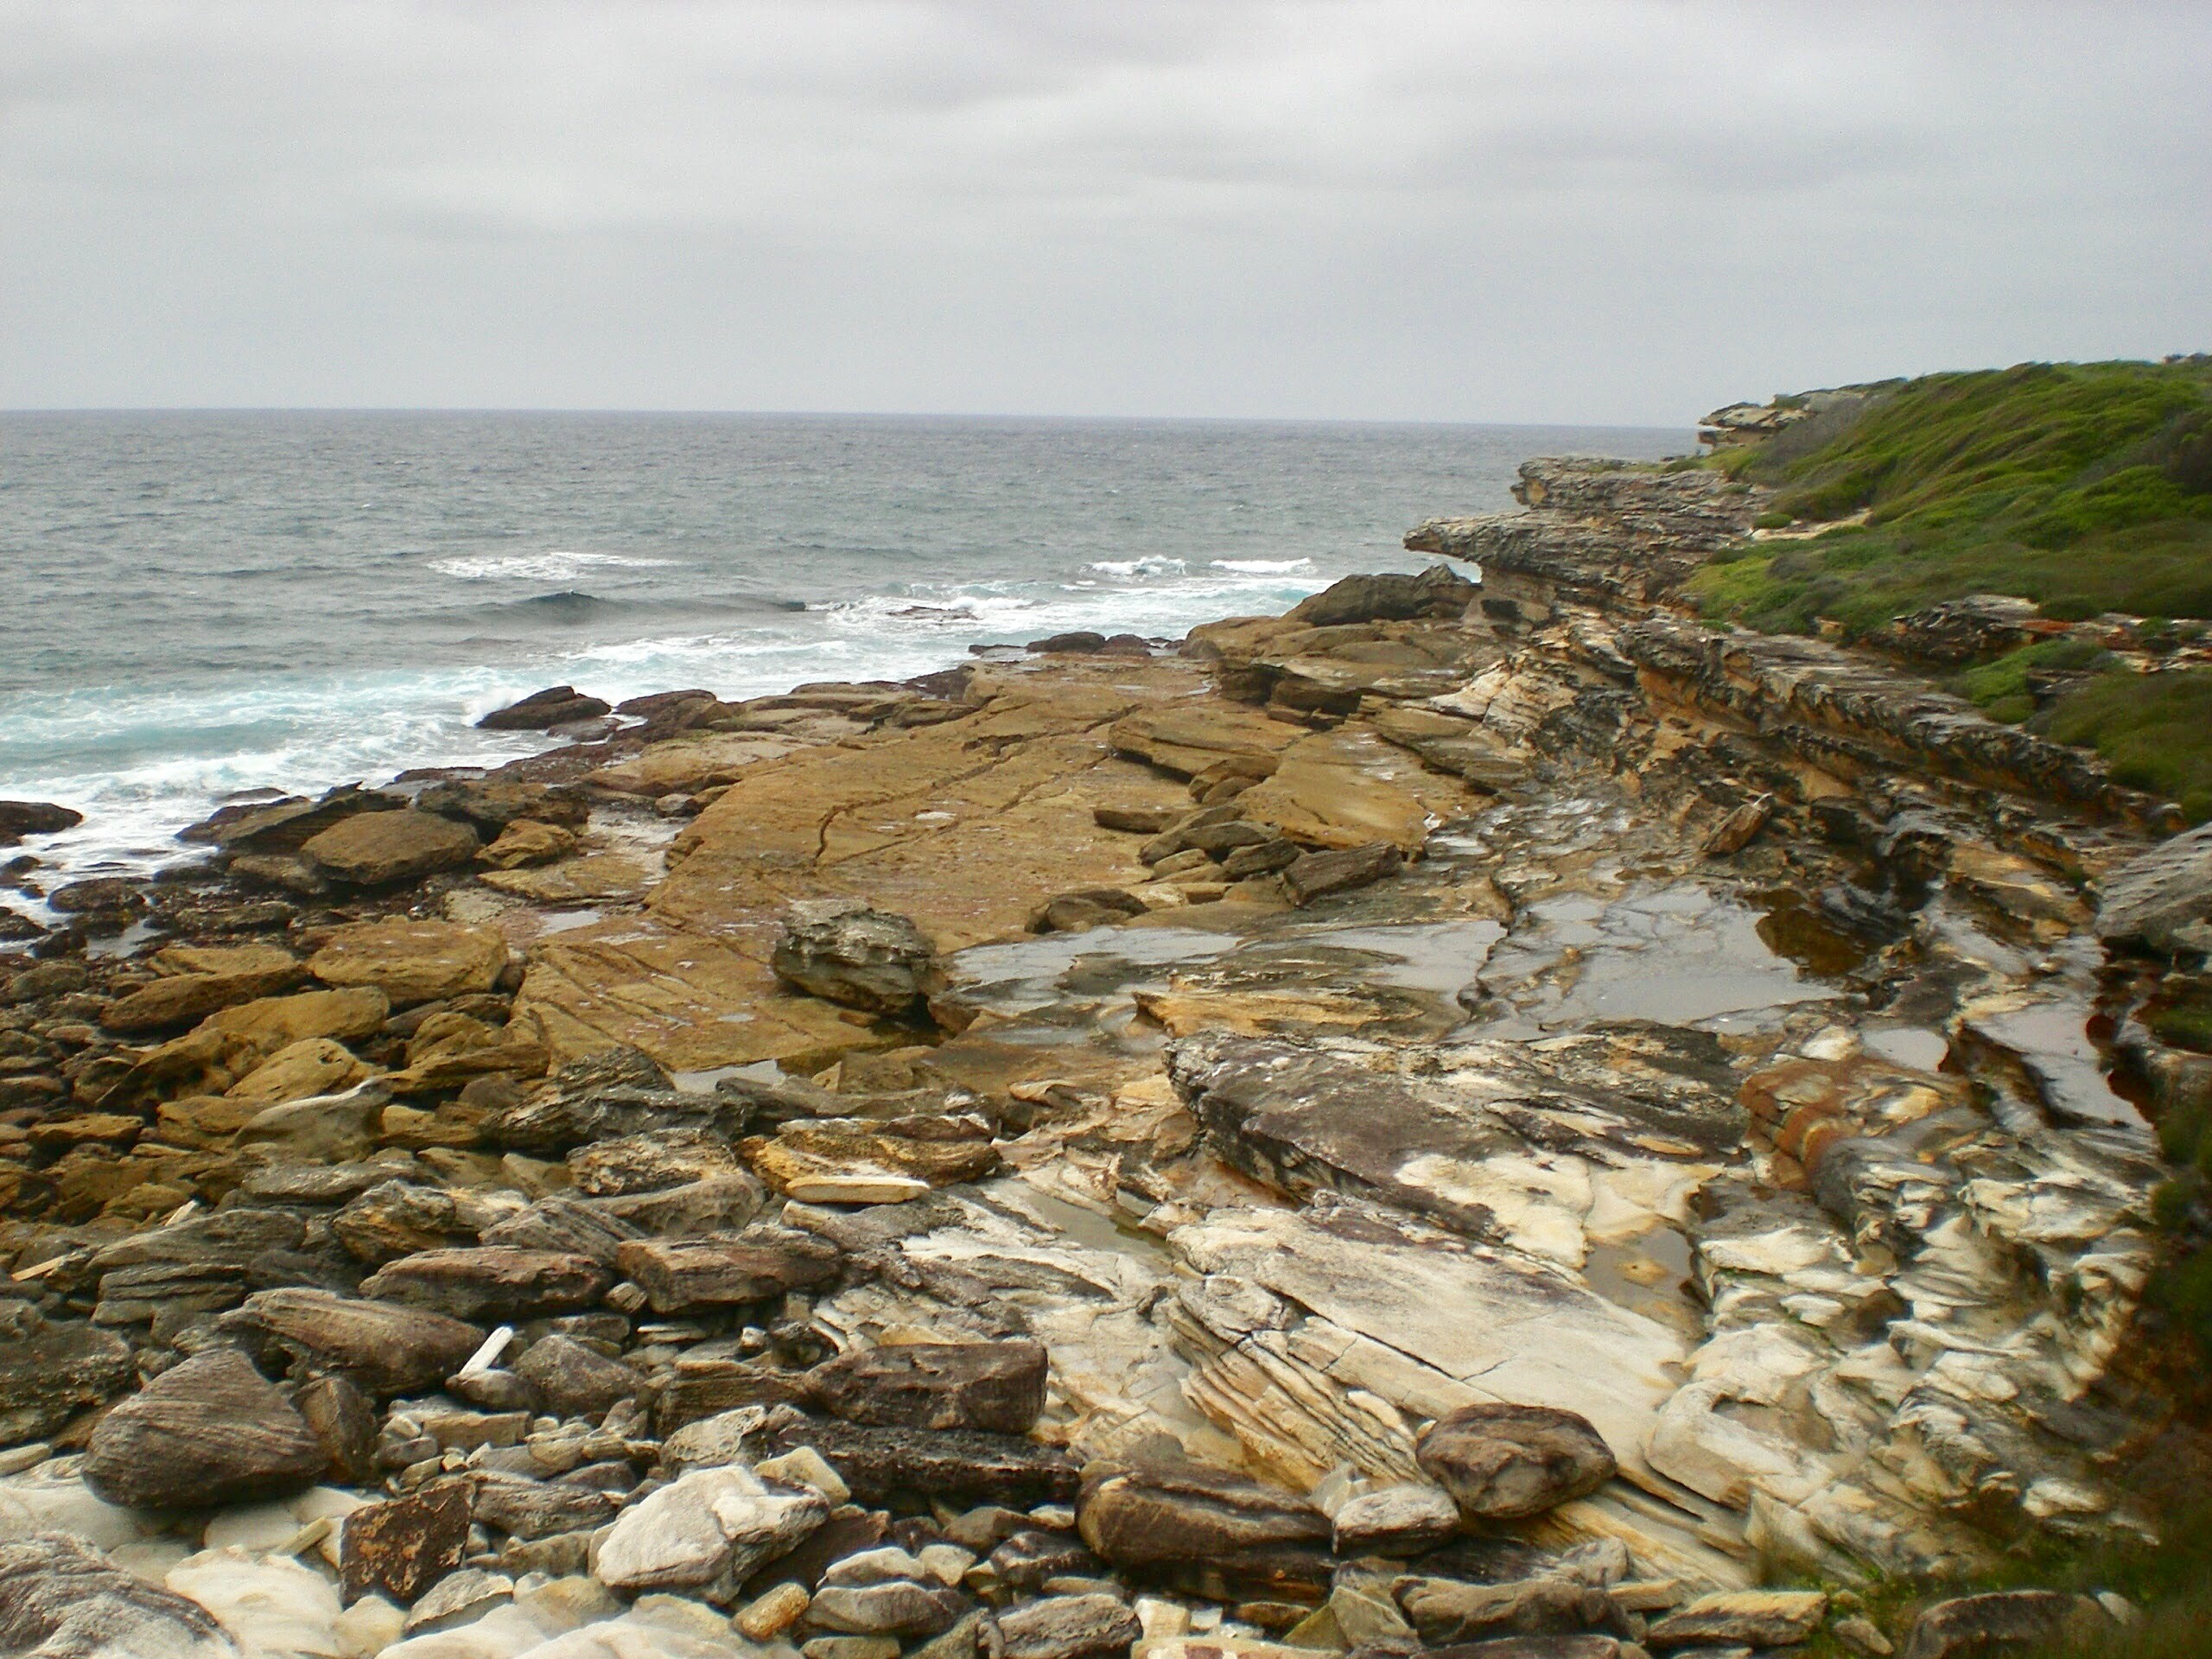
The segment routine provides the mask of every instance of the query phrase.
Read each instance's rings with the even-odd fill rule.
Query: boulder
[[[75,827],[84,822],[82,812],[52,803],[0,799],[0,846],[18,844],[25,836],[54,834]]]
[[[588,821],[589,804],[582,792],[566,786],[466,779],[441,780],[429,785],[415,796],[416,809],[466,821],[486,836],[497,836],[513,823],[528,821],[545,827],[579,828]]]
[[[238,1659],[239,1649],[213,1617],[199,1604],[121,1569],[84,1541],[59,1533],[0,1542],[0,1653],[55,1659]]]
[[[592,1575],[613,1590],[633,1595],[656,1590],[693,1594],[728,1606],[736,1601],[740,1587],[758,1567],[788,1550],[828,1519],[830,1507],[819,1492],[767,1479],[741,1464],[683,1475],[625,1510],[593,1550]]]
[[[1567,1577],[1546,1576],[1494,1585],[1482,1585],[1437,1579],[1413,1579],[1398,1592],[1398,1600],[1423,1641],[1433,1648],[1506,1637],[1569,1635],[1604,1628],[1616,1618],[1605,1592]]]
[[[620,1244],[643,1236],[643,1230],[594,1204],[557,1194],[548,1197],[484,1230],[479,1236],[481,1243],[588,1255],[612,1268]],[[751,1220],[752,1211],[747,1211],[736,1224]]]
[[[1067,1452],[1022,1438],[969,1430],[933,1431],[877,1427],[832,1421],[790,1423],[775,1430],[776,1443],[785,1450],[811,1446],[836,1469],[857,1502],[872,1506],[912,1498],[965,1505],[992,1503],[1022,1509],[1073,1499],[1080,1485],[1080,1468]]]
[[[435,872],[466,865],[478,851],[479,837],[470,827],[435,815],[410,810],[365,812],[353,816],[314,836],[300,848],[301,855],[313,868],[332,879],[361,886],[384,886],[419,880]]]
[[[232,855],[249,855],[279,856],[296,853],[306,841],[349,817],[365,811],[391,810],[404,804],[399,798],[346,785],[332,789],[315,800],[296,796],[270,801],[237,804],[219,809],[209,818],[180,831],[179,840],[213,843]]]
[[[1380,573],[1349,575],[1302,601],[1286,614],[1288,620],[1313,627],[1429,617],[1458,618],[1479,595],[1481,588],[1444,564],[1431,564],[1418,573]]]
[[[2095,929],[2101,938],[2113,944],[2139,944],[2164,954],[2212,946],[2212,829],[2207,824],[2171,837],[2118,868],[2102,884]]]
[[[612,712],[612,705],[601,699],[581,693],[572,686],[562,685],[543,689],[483,716],[475,723],[480,730],[542,731],[570,722],[606,715]]]
[[[696,1307],[731,1306],[753,1302],[823,1281],[836,1274],[842,1256],[835,1245],[811,1234],[760,1225],[734,1237],[699,1239],[652,1239],[633,1241],[617,1247],[616,1263],[620,1272],[646,1293],[656,1313],[672,1313]]]
[[[305,1370],[343,1373],[371,1395],[387,1397],[435,1386],[465,1363],[484,1340],[484,1330],[442,1313],[391,1302],[344,1297],[319,1289],[279,1288],[251,1294],[239,1308],[223,1316],[218,1325],[262,1349],[288,1355]]]
[[[1118,1597],[1103,1592],[1047,1598],[1001,1613],[997,1619],[1003,1659],[1092,1659],[1097,1656],[1123,1653],[1143,1635],[1141,1624],[1135,1611]]]
[[[1326,894],[1368,886],[1395,874],[1402,867],[1403,856],[1394,844],[1377,842],[1354,848],[1305,854],[1282,868],[1284,887],[1294,904],[1301,906]]]
[[[980,1429],[1010,1434],[1027,1433],[1043,1409],[1047,1368],[1046,1349],[1031,1340],[991,1343],[906,1344],[853,1351],[815,1368],[805,1379],[809,1394],[822,1408],[849,1421],[880,1427],[930,1429]]]
[[[943,1586],[894,1578],[870,1584],[826,1584],[812,1598],[807,1615],[810,1624],[841,1633],[914,1638],[932,1636],[950,1628],[969,1608],[966,1598]]]
[[[339,1561],[342,1591],[349,1603],[375,1592],[405,1605],[414,1603],[440,1580],[460,1568],[467,1551],[473,1509],[469,1487],[459,1483],[435,1485],[391,1502],[368,1504],[346,1516]]]
[[[622,1361],[607,1357],[570,1338],[556,1333],[534,1342],[514,1367],[516,1374],[532,1385],[549,1412],[562,1417],[600,1416],[621,1400],[639,1398],[648,1391],[645,1376]]]
[[[1062,632],[1028,641],[1024,649],[1033,653],[1077,654],[1094,654],[1103,649],[1107,643],[1106,635],[1091,631],[1078,630]]]
[[[571,1154],[567,1162],[575,1192],[587,1197],[603,1198],[655,1192],[715,1178],[752,1177],[742,1159],[722,1136],[708,1128],[671,1124],[655,1130],[600,1140]]]
[[[1242,1478],[1195,1465],[1170,1468],[1111,1469],[1084,1483],[1077,1504],[1077,1528],[1084,1540],[1101,1558],[1127,1568],[1167,1567],[1195,1562],[1226,1563],[1270,1557],[1282,1552],[1325,1552],[1332,1532],[1327,1516],[1306,1499]]]
[[[1743,1645],[1759,1649],[1803,1643],[1818,1628],[1828,1605],[1825,1593],[1806,1591],[1746,1590],[1718,1592],[1701,1596],[1652,1624],[1645,1639],[1654,1648]]]
[[[1331,1512],[1334,1550],[1341,1557],[1379,1556],[1396,1558],[1420,1554],[1448,1541],[1459,1529],[1460,1516],[1456,1503],[1441,1489],[1421,1481],[1393,1484],[1351,1497],[1334,1506]]]
[[[468,1320],[487,1316],[522,1317],[572,1311],[594,1305],[613,1281],[607,1268],[588,1256],[494,1246],[430,1249],[391,1262],[362,1283],[362,1294]]]
[[[183,1361],[101,1418],[88,1443],[83,1471],[88,1486],[111,1502],[143,1508],[199,1507],[280,1495],[308,1486],[323,1473],[328,1459],[320,1441],[289,1402],[236,1350],[215,1350]]]
[[[934,959],[933,946],[914,923],[901,915],[832,901],[800,906],[772,953],[771,966],[778,977],[803,992],[873,1013],[893,1016],[909,1014],[920,1005],[931,986]]]
[[[575,832],[563,827],[531,819],[518,819],[504,826],[495,839],[478,855],[478,862],[497,871],[512,871],[549,864],[569,855],[578,847]]]
[[[495,931],[437,921],[395,918],[347,925],[334,931],[307,965],[316,978],[331,987],[372,986],[383,991],[394,1008],[492,989],[508,962],[505,941]]]
[[[288,991],[306,978],[307,970],[286,953],[271,950],[266,965],[231,972],[175,974],[156,979],[112,1001],[101,1014],[100,1022],[106,1029],[127,1035],[194,1024],[224,1008]]]
[[[1597,1489],[1617,1472],[1613,1454],[1588,1420],[1572,1411],[1548,1407],[1485,1402],[1461,1408],[1436,1421],[1417,1442],[1416,1457],[1423,1471],[1448,1491],[1469,1520],[1509,1520],[1541,1514]]]
[[[1999,1659],[1999,1656],[2031,1654],[2063,1644],[2094,1653],[2101,1637],[2108,1642],[2115,1628],[2102,1609],[2087,1597],[2051,1591],[2025,1590],[2000,1592],[1952,1599],[1932,1605],[1919,1614],[1900,1647],[1897,1659]]]
[[[54,888],[46,894],[46,902],[54,910],[66,915],[111,916],[130,914],[146,908],[148,902],[141,883],[118,877],[101,877],[71,882]]]
[[[1046,901],[1029,916],[1027,925],[1031,932],[1079,932],[1103,925],[1109,925],[1147,912],[1144,902],[1122,889],[1112,887],[1090,887],[1061,893]]]

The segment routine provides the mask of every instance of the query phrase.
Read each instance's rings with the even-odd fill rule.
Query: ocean
[[[1418,567],[1399,537],[1423,517],[1510,509],[1507,488],[1524,457],[1569,451],[1651,458],[1690,449],[1690,432],[1643,429],[848,416],[270,411],[0,415],[0,563],[11,579],[0,637],[0,798],[55,800],[86,812],[85,825],[35,849],[73,875],[144,872],[186,855],[174,834],[237,791],[379,782],[410,766],[494,764],[544,746],[540,736],[476,732],[474,718],[540,686],[567,682],[607,699],[697,685],[734,700],[817,680],[906,677],[959,663],[973,646],[1081,628],[1173,637],[1221,616],[1277,612],[1351,571]]]

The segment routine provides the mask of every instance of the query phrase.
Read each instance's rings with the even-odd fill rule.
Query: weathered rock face
[[[479,838],[469,826],[429,813],[407,810],[371,811],[351,816],[301,844],[300,855],[310,867],[332,879],[365,887],[380,887],[415,880],[442,870],[465,866],[479,849]]]
[[[1044,1346],[1033,1342],[906,1344],[851,1352],[813,1370],[805,1380],[808,1391],[822,1408],[849,1421],[884,1427],[925,1429],[980,1429],[1010,1434],[1026,1433],[1034,1424],[1044,1405],[1047,1357]]]
[[[88,1445],[84,1472],[88,1484],[111,1501],[143,1508],[201,1507],[300,1490],[321,1475],[327,1460],[324,1449],[294,1408],[235,1351],[216,1351],[181,1363],[102,1418]]]
[[[315,1289],[278,1289],[256,1293],[234,1313],[225,1316],[225,1325],[310,1369],[340,1371],[373,1395],[386,1396],[434,1385],[457,1370],[483,1341],[483,1330],[440,1313],[386,1301],[353,1299]]]
[[[1141,1567],[1209,1562],[1264,1561],[1281,1554],[1325,1550],[1331,1536],[1330,1522],[1318,1510],[1282,1492],[1203,1469],[1152,1469],[1113,1471],[1085,1483],[1077,1508],[1077,1524],[1084,1541],[1103,1558],[1124,1567]]]
[[[933,950],[930,942],[909,918],[872,909],[846,907],[801,914],[788,925],[771,959],[778,977],[807,993],[869,1012],[893,1015],[910,1013],[925,998]]]
[[[389,1264],[361,1283],[364,1295],[443,1314],[462,1320],[564,1312],[591,1306],[612,1282],[612,1274],[591,1257],[499,1246],[423,1250]]]
[[[615,1255],[619,1270],[646,1293],[657,1312],[677,1313],[689,1308],[741,1306],[823,1281],[836,1273],[840,1255],[834,1246],[807,1234],[764,1226],[734,1237],[688,1240],[640,1240],[620,1245]]]
[[[1478,585],[1461,577],[1446,565],[1436,564],[1412,575],[1394,573],[1347,576],[1293,607],[1288,618],[1311,627],[1324,628],[1347,624],[1434,616],[1456,618],[1465,613],[1478,594]]]
[[[1588,1421],[1573,1413],[1550,1408],[1481,1403],[1461,1408],[1433,1423],[1417,1444],[1416,1455],[1423,1471],[1450,1493],[1470,1520],[1510,1520],[1541,1514],[1595,1490],[1613,1476],[1617,1466],[1612,1453]]]
[[[84,1324],[49,1322],[26,1307],[8,1316],[0,1331],[0,1438],[10,1446],[36,1440],[60,1427],[85,1408],[99,1404],[124,1391],[132,1379],[131,1351],[111,1332]]]
[[[0,845],[17,845],[25,836],[56,834],[83,823],[83,814],[73,809],[51,803],[0,799]]]

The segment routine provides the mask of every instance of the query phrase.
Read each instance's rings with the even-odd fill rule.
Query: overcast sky
[[[1684,424],[1719,401],[1851,379],[2044,357],[2145,356],[2212,345],[2212,4],[1878,4],[1523,0],[0,0],[0,405],[550,406],[1249,416]]]

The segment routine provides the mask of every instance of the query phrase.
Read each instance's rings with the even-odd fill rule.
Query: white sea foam
[[[1149,556],[1125,561],[1099,561],[1084,565],[1085,573],[1116,578],[1177,576],[1186,574],[1187,565],[1184,560],[1165,556]]]
[[[551,550],[534,553],[458,556],[430,561],[429,569],[467,581],[524,580],[535,582],[563,581],[590,570],[619,568],[666,568],[680,563],[671,559],[623,556],[594,552]]]
[[[1300,557],[1284,560],[1215,560],[1211,562],[1211,568],[1243,574],[1259,575],[1281,575],[1310,572],[1315,569],[1313,560]]]

